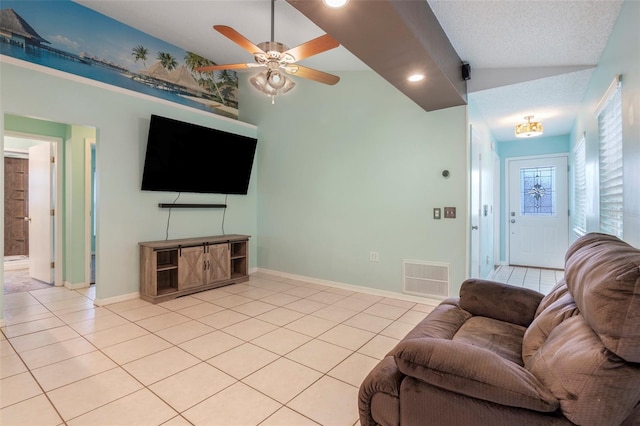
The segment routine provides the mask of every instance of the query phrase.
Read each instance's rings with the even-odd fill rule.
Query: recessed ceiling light
[[[417,82],[422,80],[425,78],[424,74],[412,74],[406,79],[411,82]]]
[[[339,8],[344,6],[350,1],[348,0],[323,0],[323,3],[327,6],[333,8]]]

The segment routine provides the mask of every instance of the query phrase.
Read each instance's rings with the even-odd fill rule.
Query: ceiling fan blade
[[[291,55],[294,59],[294,61],[298,61],[320,53],[338,47],[340,44],[328,34],[326,34],[290,49],[283,54],[286,55]]]
[[[264,54],[265,52],[253,43],[231,27],[223,25],[215,25],[213,28],[220,33],[228,38],[253,55],[260,53]]]
[[[283,68],[289,74],[313,80],[324,84],[333,85],[339,82],[340,78],[337,76],[320,71],[310,68],[295,64]]]
[[[264,65],[253,63],[240,63],[238,64],[214,65],[210,66],[196,67],[195,70],[201,72],[208,72],[220,70],[230,70],[250,68],[260,67]]]

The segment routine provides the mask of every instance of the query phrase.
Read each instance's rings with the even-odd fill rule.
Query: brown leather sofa
[[[510,426],[549,425],[640,425],[640,251],[612,236],[594,233],[580,238],[568,250],[565,260],[565,278],[546,296],[531,290],[483,280],[467,280],[462,285],[459,298],[445,300],[406,336],[370,373],[360,387],[359,398],[360,421],[362,425],[506,425]]]

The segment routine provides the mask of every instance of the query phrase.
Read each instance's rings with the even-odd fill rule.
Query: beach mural
[[[2,0],[0,4],[0,53],[16,58],[138,92],[232,118],[238,119],[238,81],[236,72],[226,70],[213,73],[200,73],[194,70],[198,66],[215,65],[213,61],[165,42],[69,0],[47,1]]]

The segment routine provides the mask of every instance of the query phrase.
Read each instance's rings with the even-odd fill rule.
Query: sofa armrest
[[[541,384],[534,375],[522,367],[486,349],[464,343],[442,339],[422,338],[401,341],[392,352],[400,372],[440,388],[463,395],[507,406],[524,408],[541,412],[553,412],[559,408],[559,402],[550,391]]]
[[[399,398],[401,382],[404,376],[398,369],[393,357],[386,355],[371,371],[362,383],[359,390],[358,399],[360,422],[361,426],[375,426],[380,423],[387,424],[400,424]],[[377,394],[384,394],[390,397],[391,400],[397,400],[398,404],[389,404],[384,407],[382,415],[386,420],[379,419],[374,419],[374,412],[373,401]]]
[[[482,316],[527,327],[534,319],[536,310],[545,295],[535,291],[524,288],[511,286],[506,284],[486,280],[474,279],[469,279],[463,282],[460,292],[460,307],[476,316]]]

